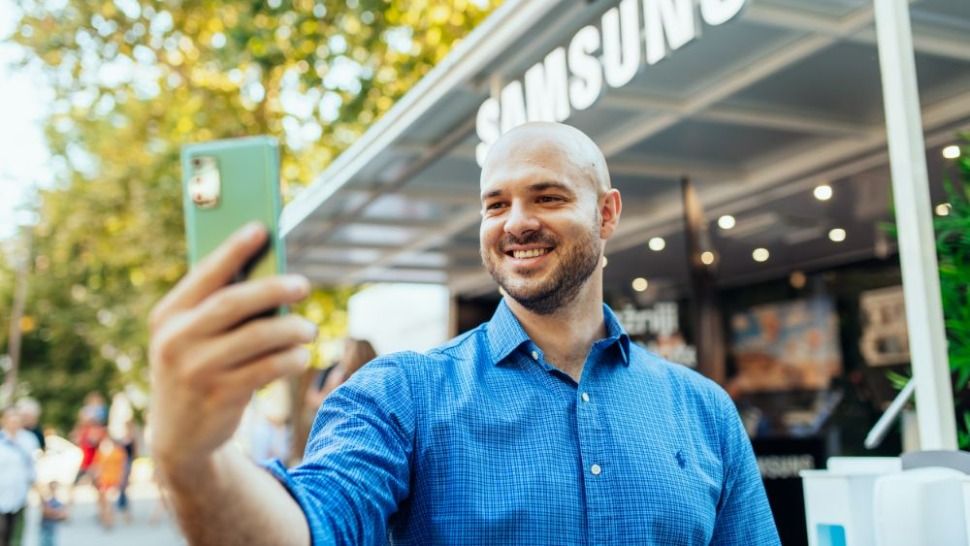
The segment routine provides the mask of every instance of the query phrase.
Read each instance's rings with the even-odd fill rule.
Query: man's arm
[[[252,318],[268,310],[302,300],[310,290],[306,278],[285,275],[229,285],[232,278],[262,246],[268,234],[252,224],[236,233],[188,274],[157,305],[150,316],[152,389],[151,419],[153,451],[162,482],[168,486],[180,524],[191,544],[283,544],[306,545],[310,543],[308,525],[299,506],[281,484],[228,444],[253,391],[273,379],[305,369],[310,355],[301,345],[316,337],[315,325],[295,315]]]
[[[189,471],[165,473],[170,498],[182,529],[191,544],[220,545],[224,544],[243,545],[310,545],[310,536],[306,519],[300,507],[276,479],[233,446],[226,445]]]
[[[736,408],[727,394],[722,391],[718,395],[722,443],[721,448],[724,473],[724,482],[718,508],[711,546],[781,545],[751,444],[748,438]]]

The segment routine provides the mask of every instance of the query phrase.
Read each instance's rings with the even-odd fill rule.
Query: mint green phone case
[[[183,180],[183,198],[189,259],[190,265],[194,266],[244,224],[255,220],[262,223],[269,231],[269,244],[265,252],[241,273],[241,277],[255,278],[283,273],[285,268],[285,251],[278,229],[278,219],[281,210],[278,143],[275,138],[261,136],[208,142],[183,146],[181,157]]]

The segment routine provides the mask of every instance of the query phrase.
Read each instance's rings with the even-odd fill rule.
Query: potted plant
[[[956,183],[948,179],[944,182],[949,205],[946,215],[937,214],[934,220],[939,267],[942,301],[948,345],[949,364],[953,377],[955,407],[957,412],[958,446],[962,449],[970,449],[970,375],[970,134],[965,134],[960,156],[954,160],[959,179]]]

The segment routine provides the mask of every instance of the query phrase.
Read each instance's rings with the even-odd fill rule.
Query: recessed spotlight
[[[647,289],[649,284],[647,280],[642,277],[638,277],[632,281],[632,286],[634,290],[638,292],[642,292]]]
[[[950,145],[943,148],[942,152],[942,156],[946,159],[956,159],[960,157],[961,151],[959,145]]]
[[[764,248],[756,248],[752,253],[752,258],[757,262],[764,262],[768,260],[770,255],[769,251]]]
[[[814,196],[817,200],[824,201],[831,199],[833,192],[832,187],[826,184],[822,184],[814,188],[813,193]]]
[[[701,262],[705,265],[712,265],[715,260],[715,256],[713,252],[709,251],[705,251],[701,253],[700,258]]]
[[[841,228],[834,228],[829,231],[828,237],[831,241],[836,242],[841,242],[845,240],[846,236],[846,231]]]
[[[939,216],[948,216],[951,210],[951,205],[948,203],[940,203],[935,208],[935,213]]]
[[[648,246],[651,250],[656,251],[661,251],[665,248],[666,244],[665,240],[661,237],[652,237],[648,242]]]
[[[731,215],[722,215],[718,220],[718,226],[725,230],[729,230],[736,226],[736,222],[735,218]]]
[[[806,276],[803,272],[799,271],[795,271],[790,274],[789,281],[792,287],[796,289],[802,289],[806,284],[807,280]]]

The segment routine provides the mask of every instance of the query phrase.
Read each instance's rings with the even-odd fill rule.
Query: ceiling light
[[[960,156],[961,152],[959,145],[950,145],[943,148],[942,152],[942,156],[946,159],[956,159]]]
[[[648,242],[648,246],[651,250],[656,251],[660,251],[664,249],[666,245],[665,240],[661,237],[652,237]]]
[[[768,260],[770,254],[768,250],[764,248],[756,248],[752,253],[752,258],[757,262],[764,262]]]
[[[828,237],[831,241],[836,242],[841,242],[845,240],[846,236],[846,231],[841,228],[834,228],[829,231]]]
[[[935,213],[939,216],[948,216],[952,206],[948,203],[940,203],[935,208]]]
[[[802,289],[806,284],[807,280],[806,276],[803,272],[799,271],[795,271],[790,274],[789,281],[792,287],[796,289]]]
[[[731,215],[722,215],[718,220],[718,226],[725,230],[729,230],[736,226],[736,222],[735,218]]]
[[[712,265],[715,260],[715,256],[713,252],[709,251],[705,251],[701,253],[700,258],[701,262],[705,265]]]
[[[608,259],[604,256],[602,258],[602,262],[601,267],[604,268],[606,267],[608,263]]]
[[[646,290],[649,284],[647,280],[642,277],[638,277],[632,281],[632,286],[634,290],[638,292],[642,292]]]
[[[833,193],[832,187],[826,184],[822,184],[814,188],[813,193],[815,198],[821,201],[827,201],[832,197]]]

